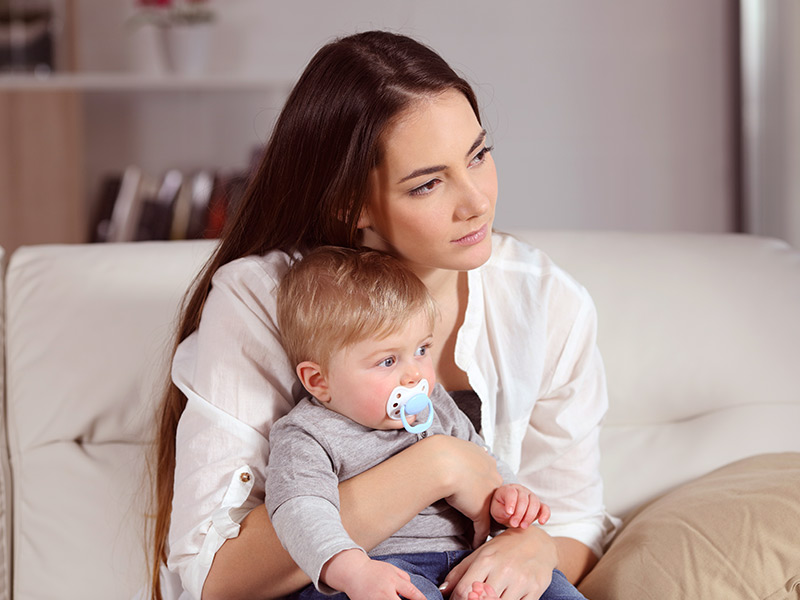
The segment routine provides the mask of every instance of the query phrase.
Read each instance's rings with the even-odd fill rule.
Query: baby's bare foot
[[[481,582],[474,582],[472,585],[472,590],[468,595],[468,600],[499,600],[499,597],[493,589],[491,585]]]

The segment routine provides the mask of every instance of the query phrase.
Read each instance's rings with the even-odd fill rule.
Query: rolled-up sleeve
[[[178,425],[176,440],[176,461],[171,523],[168,541],[168,568],[179,575],[184,589],[191,597],[199,599],[214,556],[225,540],[238,536],[240,523],[246,514],[264,501],[264,481],[269,453],[268,434],[273,423],[290,409],[297,382],[283,350],[275,320],[275,285],[288,265],[288,256],[273,252],[268,258],[248,257],[225,265],[214,276],[212,289],[205,304],[199,328],[180,344],[173,360],[172,380],[186,396],[187,402]]]

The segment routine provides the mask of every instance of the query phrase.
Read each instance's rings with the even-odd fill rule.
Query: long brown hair
[[[380,161],[380,138],[387,126],[417,98],[453,89],[465,94],[480,122],[478,106],[473,90],[435,51],[408,37],[384,31],[370,31],[342,38],[325,45],[314,56],[289,95],[242,201],[227,225],[219,245],[186,294],[176,335],[176,346],[198,328],[202,310],[211,287],[211,279],[219,267],[242,256],[266,254],[269,250],[302,251],[322,245],[356,247],[358,243],[357,223],[368,194],[368,174]],[[160,600],[160,565],[166,561],[166,543],[170,522],[175,462],[175,433],[187,400],[175,385],[169,383],[159,409],[154,454],[151,466],[154,480],[153,518],[150,522],[151,599]]]

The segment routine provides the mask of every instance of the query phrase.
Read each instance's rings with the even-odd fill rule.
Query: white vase
[[[190,25],[175,25],[160,28],[161,35],[166,65],[172,73],[184,76],[195,76],[202,75],[205,71],[208,59],[211,40],[212,26],[208,24],[194,24]]]

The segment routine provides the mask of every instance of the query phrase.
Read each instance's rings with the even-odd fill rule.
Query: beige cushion
[[[733,463],[677,488],[632,514],[602,560],[581,584],[580,589],[590,600],[683,600],[690,598],[709,600],[777,600],[800,599],[800,453],[781,453],[756,456]]]

